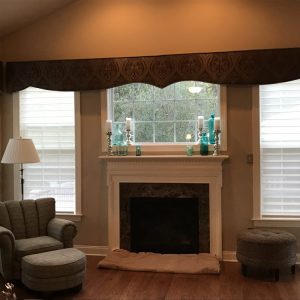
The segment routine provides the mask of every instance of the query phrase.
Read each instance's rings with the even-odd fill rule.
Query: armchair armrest
[[[71,221],[63,219],[56,218],[52,218],[48,224],[47,229],[48,235],[64,243],[64,248],[69,248],[73,247],[73,240],[77,233],[77,229],[75,223]]]
[[[0,226],[0,255],[1,267],[0,269],[1,273],[5,280],[9,280],[13,278],[14,263],[15,239],[15,238],[12,232],[8,229],[4,227]]]

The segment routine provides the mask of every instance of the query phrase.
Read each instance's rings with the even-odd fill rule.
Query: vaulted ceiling
[[[28,25],[42,17],[46,16],[63,7],[70,4],[71,2],[75,2],[77,0],[0,0],[0,38],[7,34],[9,34],[23,27],[24,26]]]

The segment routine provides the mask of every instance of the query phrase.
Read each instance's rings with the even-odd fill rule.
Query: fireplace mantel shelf
[[[220,155],[216,156],[210,155],[205,156],[197,155],[190,156],[184,155],[148,155],[136,156],[132,155],[124,156],[110,156],[104,155],[106,156],[99,156],[99,159],[109,161],[130,161],[151,160],[174,160],[179,161],[177,160],[202,161],[206,161],[204,162],[213,161],[222,161],[229,158],[229,156],[227,155]]]

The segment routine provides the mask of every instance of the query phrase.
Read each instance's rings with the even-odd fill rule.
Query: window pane
[[[260,133],[261,163],[260,167],[261,177],[261,200],[262,214],[268,216],[272,215],[279,216],[300,216],[300,115],[300,80],[295,81],[270,85],[265,85],[260,87]]]
[[[36,164],[24,164],[24,176],[25,180],[24,189],[24,195],[25,199],[33,199],[43,197],[53,197],[56,201],[56,211],[61,212],[75,212],[75,125],[74,96],[74,92],[62,92],[50,91],[33,88],[28,88],[20,93],[20,134],[24,137],[32,138],[40,157],[41,162]]]
[[[137,143],[170,143],[185,142],[186,133],[192,134],[192,141],[197,141],[197,116],[205,116],[204,128],[207,132],[207,121],[211,115],[220,116],[220,87],[219,85],[193,81],[185,81],[173,84],[161,89],[147,84],[137,83],[130,84],[110,89],[108,93],[108,103],[111,113],[110,117],[114,124],[119,123],[125,124],[126,117],[130,117],[134,120],[133,129],[133,140]],[[190,88],[198,88],[201,89],[195,92]]]

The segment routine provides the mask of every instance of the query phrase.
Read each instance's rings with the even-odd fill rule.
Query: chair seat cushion
[[[61,249],[63,248],[63,243],[49,236],[41,236],[37,237],[24,239],[20,239],[15,241],[16,251],[15,249],[16,258],[19,262],[21,261],[22,257],[29,255],[46,252]]]
[[[22,273],[30,276],[34,278],[38,278],[42,279],[49,278],[60,278],[64,276],[68,276],[76,274],[85,271],[86,262],[86,258],[85,254],[78,250],[74,248],[65,248],[65,249],[37,254],[27,256],[22,258]]]

